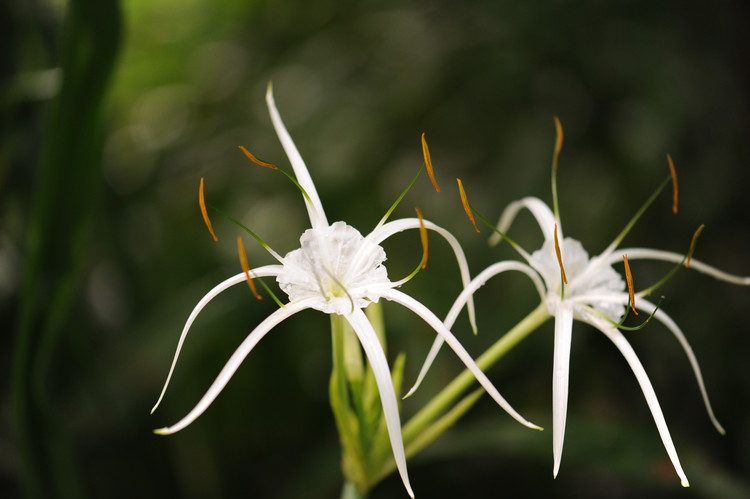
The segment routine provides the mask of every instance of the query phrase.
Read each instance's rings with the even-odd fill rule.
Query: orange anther
[[[698,238],[703,230],[706,224],[701,224],[694,234],[691,243],[689,251],[687,257],[685,267],[689,268]]]
[[[634,290],[633,279],[627,256],[627,254],[623,254],[623,257],[627,283],[629,292],[631,308],[635,315],[639,315],[635,307],[635,297]]]
[[[214,240],[218,242],[218,238],[215,233],[208,215],[205,203],[204,194],[204,180],[202,177],[200,181],[199,192],[199,204],[202,215],[205,223],[214,239]]]
[[[674,214],[678,214],[678,184],[676,170],[671,156],[668,153],[667,156],[670,172],[672,178],[673,190],[673,205],[672,209]]]
[[[243,271],[246,275],[246,277],[249,287],[256,299],[261,300],[262,296],[258,293],[251,276],[242,238],[239,235],[237,240],[238,244],[238,250],[240,261]]]
[[[422,133],[421,140],[424,159],[428,174],[437,192],[440,192],[440,189],[437,183],[435,178],[432,164],[430,154],[425,137],[425,133]]]
[[[421,211],[418,207],[415,207],[416,212],[420,222],[420,236],[423,249],[423,260],[421,268],[423,269],[426,268],[428,257],[428,236],[426,228],[424,224],[424,220]]]
[[[476,231],[479,233],[480,231],[476,223],[463,186],[460,178],[457,178],[458,188],[459,186],[459,191],[461,199],[464,209],[472,223]]]
[[[557,224],[555,224],[554,231],[554,240],[556,253],[559,264],[561,271],[563,281],[566,285],[568,283],[562,260],[561,249],[559,243],[557,232]]]
[[[553,166],[556,170],[557,167],[559,154],[560,154],[564,136],[563,135],[563,131],[561,123],[557,116],[553,116],[557,135],[556,138],[554,154],[553,162]]]
[[[243,146],[238,146],[249,159],[255,163],[261,166],[267,167],[278,171],[278,167],[270,163],[262,161],[256,157],[251,153]]]

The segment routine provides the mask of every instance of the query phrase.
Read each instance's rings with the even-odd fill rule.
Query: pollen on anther
[[[261,300],[262,296],[258,293],[254,283],[251,276],[246,254],[242,239],[239,235],[237,240],[239,257],[242,269],[246,276],[246,279],[250,289],[256,299]]]
[[[564,138],[562,126],[560,121],[557,116],[553,116],[554,121],[557,135],[556,138],[554,154],[553,162],[553,166],[556,170],[558,162],[558,158],[560,154]]]
[[[473,225],[477,233],[481,232],[480,231],[477,225],[467,198],[461,179],[457,178],[458,187],[461,199],[464,209]]]
[[[422,133],[421,140],[422,147],[425,164],[429,177],[435,188],[438,193],[440,190],[435,178],[429,150],[425,137],[425,133]]]
[[[703,230],[706,224],[701,224],[694,234],[691,243],[687,256],[685,266],[689,268],[698,238]]]
[[[667,154],[667,156],[673,187],[673,203],[672,210],[674,214],[678,214],[678,184],[676,171],[671,155]]]
[[[421,269],[425,269],[427,264],[428,256],[428,251],[429,247],[428,242],[428,236],[426,228],[425,228],[423,216],[420,209],[418,207],[414,207],[420,222],[420,236],[423,249],[423,260],[422,264]]]
[[[204,180],[202,177],[200,181],[199,192],[199,204],[203,219],[212,236],[214,240],[218,242],[218,238],[215,233],[208,215],[205,203],[204,194]]]
[[[261,166],[267,167],[278,171],[278,167],[270,163],[261,160],[256,157],[245,148],[245,147],[240,145],[238,148],[243,151],[244,154],[252,161],[257,164]]]
[[[557,224],[555,224],[554,231],[554,238],[555,248],[556,254],[561,271],[562,279],[565,284],[569,284],[568,283],[562,259],[561,250],[557,233]]]
[[[626,276],[626,280],[629,292],[631,308],[635,315],[639,315],[635,307],[635,297],[633,279],[627,256],[627,254],[623,254],[623,258]]]

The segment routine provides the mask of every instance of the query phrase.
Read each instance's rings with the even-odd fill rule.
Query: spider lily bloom
[[[185,338],[194,320],[207,303],[223,291],[252,277],[274,276],[282,290],[288,295],[289,301],[273,312],[252,331],[231,356],[213,383],[195,407],[181,420],[174,425],[156,430],[158,434],[171,434],[185,428],[203,413],[223,389],[245,358],[262,338],[282,321],[303,310],[313,309],[343,317],[353,329],[372,368],[379,393],[384,417],[395,462],[407,492],[414,496],[408,479],[398,406],[392,376],[384,350],[373,327],[363,310],[369,304],[378,302],[381,298],[401,304],[420,316],[453,350],[500,406],[525,426],[538,428],[518,414],[503,398],[450,331],[426,306],[397,288],[411,277],[394,282],[389,279],[384,263],[386,255],[380,243],[390,236],[408,229],[420,229],[424,237],[425,229],[434,230],[449,242],[456,255],[464,283],[469,281],[468,265],[458,242],[448,231],[420,217],[401,219],[385,223],[385,217],[369,235],[363,236],[358,230],[342,221],[329,223],[307,168],[285,127],[276,108],[269,84],[266,100],[275,130],[294,170],[297,184],[303,194],[311,225],[300,237],[300,247],[282,257],[263,244],[279,263],[247,270],[226,280],[215,287],[198,303],[190,315],[180,337],[172,365],[156,408],[164,395]],[[246,154],[255,162],[276,168],[255,158],[245,150]],[[432,175],[425,144],[423,143],[428,171]]]
[[[527,262],[508,261],[496,263],[478,275],[460,295],[446,318],[446,325],[450,327],[467,299],[493,276],[508,270],[521,271],[529,277],[539,293],[548,317],[554,318],[553,388],[553,476],[558,474],[562,454],[567,408],[570,353],[574,320],[584,322],[596,328],[609,338],[624,357],[636,377],[655,422],[663,443],[683,486],[688,487],[689,483],[680,463],[655,392],[643,366],[624,334],[620,319],[630,305],[635,313],[638,308],[664,324],[680,343],[688,358],[695,375],[709,417],[719,433],[724,434],[724,430],[714,416],[696,357],[682,331],[668,315],[644,297],[662,284],[683,264],[721,280],[742,285],[750,285],[750,278],[730,275],[704,263],[690,259],[695,241],[695,236],[688,256],[649,248],[633,248],[617,249],[622,240],[645,210],[669,182],[669,176],[665,180],[612,243],[598,256],[590,257],[580,242],[563,236],[557,203],[556,178],[557,159],[562,141],[562,130],[556,118],[558,137],[553,158],[552,187],[554,211],[537,197],[527,197],[511,203],[503,212],[490,243],[494,244],[505,238]],[[630,282],[628,260],[647,259],[676,263],[677,267],[664,279],[655,285],[638,293],[633,293],[621,275],[612,266],[623,259]],[[530,255],[505,235],[518,213],[525,208],[536,220],[544,236],[544,244]],[[442,344],[437,337],[411,393],[417,388]],[[467,213],[474,223],[472,212],[459,179],[459,186]],[[677,208],[676,178],[672,161],[668,156],[675,188],[673,210]],[[483,356],[477,358],[482,368],[489,367]],[[542,322],[543,317],[532,321],[534,329]]]

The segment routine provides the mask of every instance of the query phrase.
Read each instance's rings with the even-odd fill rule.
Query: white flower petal
[[[554,229],[555,225],[560,225],[556,219],[551,209],[542,201],[535,197],[527,197],[520,200],[510,203],[502,213],[497,225],[498,230],[506,234],[520,210],[524,208],[528,209],[536,219],[539,226],[543,233],[545,240],[552,240],[554,237]],[[493,245],[497,244],[501,238],[500,234],[495,233],[489,238],[489,243]],[[558,226],[558,237],[562,240],[562,228]]]
[[[231,356],[214,381],[198,403],[187,415],[174,425],[155,430],[156,434],[171,434],[183,429],[197,419],[211,404],[224,388],[246,357],[260,340],[274,327],[282,321],[296,313],[308,308],[308,304],[304,302],[288,304],[283,308],[277,309],[255,328],[243,341]]]
[[[484,270],[473,279],[464,289],[459,295],[449,312],[444,321],[446,328],[451,329],[458,315],[466,303],[478,289],[482,287],[489,279],[503,272],[513,270],[520,271],[527,275],[533,282],[542,301],[545,297],[545,291],[544,286],[538,274],[529,266],[520,262],[512,261],[496,262]],[[442,337],[438,335],[435,339],[432,346],[422,367],[416,381],[404,398],[409,397],[417,390],[435,359],[444,341]]]
[[[373,327],[361,309],[357,309],[352,313],[344,316],[356,333],[372,368],[380,396],[383,412],[396,465],[404,485],[409,494],[413,499],[414,495],[411,487],[408,476],[398,405],[390,369],[382,346]]]
[[[271,84],[269,84],[266,95],[267,104],[272,122],[278,137],[286,153],[293,168],[295,176],[300,185],[305,191],[310,199],[304,198],[311,224],[314,228],[328,225],[326,215],[314,184],[307,168],[302,158],[284,124],[276,107]]]
[[[573,309],[570,305],[561,304],[556,309],[554,335],[553,390],[553,475],[555,478],[559,471],[563,446],[566,422],[569,384],[569,371],[573,318]]]
[[[151,412],[152,413],[156,410],[164,396],[174,370],[185,339],[192,324],[204,307],[214,298],[219,294],[230,287],[247,280],[244,272],[227,279],[216,286],[207,293],[198,303],[194,308],[187,320],[180,337],[178,343],[169,372],[160,395]],[[269,265],[250,270],[253,277],[274,276],[279,274],[282,269],[280,265]]]
[[[682,347],[690,363],[698,384],[701,395],[709,417],[718,432],[724,436],[725,430],[716,418],[707,393],[699,364],[692,348],[681,330],[671,318],[659,308],[654,316],[654,318],[662,323],[671,331]],[[652,313],[656,306],[645,299],[642,299],[637,302],[638,308],[642,309],[647,313]]]
[[[680,463],[679,459],[656,395],[652,385],[639,359],[624,335],[618,330],[605,321],[597,317],[592,317],[589,323],[593,325],[608,337],[615,345],[628,363],[637,379],[653,417],[664,446],[681,481],[682,487],[688,487],[689,483]]]
[[[645,248],[628,248],[622,249],[618,252],[618,257],[612,256],[610,264],[616,261],[621,261],[620,253],[626,253],[629,260],[648,259],[666,261],[674,263],[680,263],[686,255],[667,251]],[[750,285],[750,276],[742,276],[730,274],[693,258],[689,268],[709,275],[719,280],[728,282],[739,285]]]
[[[467,260],[459,242],[450,232],[428,220],[423,220],[425,228],[436,232],[444,238],[450,245],[456,258],[459,268],[463,286],[467,286],[471,279]],[[371,239],[374,243],[379,244],[386,239],[397,233],[407,230],[420,228],[420,220],[417,218],[403,218],[386,223],[372,231],[366,238]],[[467,303],[467,311],[472,329],[476,334],[477,330],[475,310],[473,299],[470,297]]]
[[[542,428],[530,422],[521,416],[500,394],[492,383],[476,364],[474,360],[455,337],[435,315],[425,306],[405,293],[393,289],[383,294],[383,298],[400,304],[408,308],[418,315],[440,335],[474,376],[477,380],[496,402],[510,415],[520,423],[530,428],[542,430]]]

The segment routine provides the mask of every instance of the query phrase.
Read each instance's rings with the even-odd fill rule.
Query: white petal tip
[[[168,427],[163,427],[165,428],[161,428],[153,430],[153,433],[159,435],[167,435],[171,433]]]
[[[267,85],[266,96],[268,99],[270,95],[272,99],[273,91],[273,86],[272,81],[269,80],[268,84]]]
[[[682,487],[688,488],[690,486],[687,480],[686,479],[682,479],[681,482]]]
[[[410,397],[416,391],[416,387],[412,387],[402,398],[402,400],[404,400]]]
[[[544,430],[544,428],[534,424],[530,422],[527,422],[526,426],[531,429],[542,431]]]

